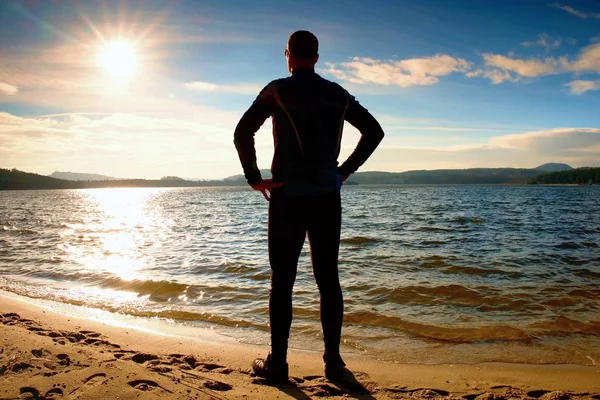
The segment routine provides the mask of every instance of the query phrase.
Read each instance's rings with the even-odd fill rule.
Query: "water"
[[[344,351],[360,352],[383,359],[405,362],[473,362],[486,361],[597,364],[600,360],[600,187],[475,186],[365,187],[345,187],[342,193],[344,208],[339,273],[345,297]],[[126,315],[173,320],[182,324],[207,326],[247,343],[268,343],[268,306],[269,270],[266,249],[267,204],[259,193],[237,188],[142,189],[116,189],[0,192],[0,289],[27,296],[100,309]],[[307,244],[300,260],[294,296],[293,347],[320,350],[319,298],[311,271]]]

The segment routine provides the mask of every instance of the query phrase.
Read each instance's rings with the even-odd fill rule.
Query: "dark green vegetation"
[[[557,171],[540,174],[535,176],[528,180],[528,183],[533,184],[600,184],[600,168],[579,168],[567,171]]]
[[[210,186],[238,186],[237,182],[230,183],[221,180],[215,181],[195,181],[185,180],[178,177],[164,177],[158,180],[133,179],[115,180],[82,180],[78,181],[58,179],[47,176],[24,172],[14,169],[10,170],[4,169],[0,169],[0,190],[52,189],[71,189],[119,187],[187,187]]]
[[[529,183],[552,184],[600,184],[600,168],[583,168],[541,173],[539,169],[493,168],[474,168],[461,170],[433,170],[411,171],[399,173],[383,172],[360,172],[351,176],[346,184],[522,184]],[[173,176],[166,176],[157,180],[133,179],[81,180],[77,181],[60,179],[16,170],[0,169],[0,190],[49,189],[72,189],[118,187],[204,187],[227,186],[246,186],[246,181],[242,175],[237,175],[220,180],[188,180]],[[261,170],[263,177],[270,177],[270,172],[266,170]],[[571,168],[561,163],[561,167]]]

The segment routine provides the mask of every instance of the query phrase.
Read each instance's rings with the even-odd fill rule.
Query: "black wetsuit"
[[[254,134],[269,117],[273,117],[274,154],[271,170],[274,182],[283,182],[283,187],[272,191],[269,207],[268,242],[271,271],[270,313],[272,357],[276,360],[285,360],[292,317],[292,292],[297,270],[297,262],[307,234],[309,239],[313,269],[321,297],[321,315],[325,344],[325,358],[338,356],[343,315],[343,300],[338,275],[338,257],[341,221],[340,189],[342,176],[347,177],[364,163],[382,140],[384,133],[375,118],[339,85],[322,78],[311,69],[294,70],[292,77],[276,80],[265,87],[241,119],[235,131],[234,140],[248,183],[254,185],[262,180],[256,161]],[[362,136],[356,149],[339,168],[337,160],[339,155],[344,121],[348,121],[360,131]]]

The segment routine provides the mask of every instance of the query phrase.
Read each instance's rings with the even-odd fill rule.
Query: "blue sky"
[[[533,167],[546,162],[565,162],[575,166],[600,166],[600,5],[595,1],[380,1],[126,1],[4,0],[0,4],[0,166],[47,174],[57,170],[98,173],[121,177],[157,178],[166,175],[200,178],[220,178],[241,172],[231,138],[238,119],[266,83],[287,74],[283,53],[288,35],[298,29],[309,29],[320,38],[319,74],[343,85],[379,119],[387,134],[380,148],[361,170],[398,170],[485,167]],[[256,136],[260,167],[270,166],[272,140],[268,121]],[[360,134],[347,124],[340,161],[350,153]]]

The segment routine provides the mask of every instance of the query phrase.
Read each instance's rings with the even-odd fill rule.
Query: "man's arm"
[[[343,178],[346,178],[364,164],[374,151],[384,137],[384,133],[380,125],[374,117],[370,114],[368,110],[358,103],[353,96],[350,95],[349,105],[345,115],[345,120],[358,129],[361,134],[361,138],[358,143],[354,151],[343,164],[339,166],[338,171]]]
[[[248,183],[252,186],[259,184],[263,180],[257,165],[254,135],[265,121],[273,113],[273,99],[271,93],[273,82],[264,88],[250,107],[241,118],[235,130],[234,137],[234,143],[236,148]]]

